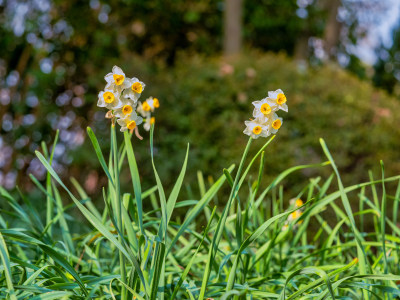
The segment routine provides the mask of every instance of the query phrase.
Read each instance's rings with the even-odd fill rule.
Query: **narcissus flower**
[[[302,212],[298,210],[295,211],[288,216],[288,221],[291,222],[289,221],[294,221],[298,219],[302,214]]]
[[[159,107],[160,106],[159,101],[157,98],[149,97],[142,105],[142,109],[147,112],[151,111],[152,113],[154,110],[154,109]]]
[[[114,115],[119,118],[123,118],[132,113],[136,108],[136,104],[131,101],[122,101],[123,105],[123,106],[118,109],[114,112]]]
[[[245,121],[246,129],[242,132],[250,136],[254,139],[256,139],[259,137],[266,137],[270,135],[268,128],[269,127],[265,125],[267,124],[264,124],[262,119],[257,119],[249,121]]]
[[[105,107],[110,110],[106,113],[106,118],[112,119],[112,124],[115,124],[115,120],[121,127],[121,131],[134,130],[137,137],[142,140],[137,126],[143,123],[143,119],[145,120],[144,129],[149,131],[155,120],[151,115],[155,108],[160,106],[159,102],[157,98],[150,97],[143,103],[139,102],[138,100],[145,87],[145,84],[137,78],[128,78],[120,67],[114,66],[111,73],[108,73],[105,77],[106,82],[107,82],[105,90],[99,93],[98,98],[98,106]],[[137,116],[139,112],[141,116]]]
[[[137,78],[133,78],[131,79],[127,79],[127,83],[128,87],[124,92],[123,96],[132,100],[136,102],[139,98],[145,87],[145,84],[138,79]]]
[[[117,92],[112,90],[108,90],[106,89],[105,91],[101,91],[98,95],[98,101],[97,106],[102,107],[106,107],[107,109],[114,110],[122,107],[124,105],[123,104],[120,99],[120,94]]]
[[[149,117],[145,119],[145,124],[144,122],[143,128],[147,131],[149,131],[151,127],[151,124],[152,126],[155,122],[155,118],[153,117]]]
[[[123,118],[118,119],[117,121],[118,123],[121,127],[121,129],[120,129],[122,132],[128,130],[134,130],[136,126],[140,125],[142,123],[143,119],[143,118],[137,115],[136,112],[132,112],[132,113]]]
[[[268,98],[272,99],[278,106],[278,108],[286,112],[288,112],[288,107],[286,103],[287,100],[285,95],[281,89],[277,89],[279,90],[268,92]]]
[[[265,121],[265,125],[268,126],[268,129],[270,133],[274,134],[279,130],[282,125],[283,121],[283,119],[279,117],[278,116],[275,112],[272,116]]]
[[[261,100],[252,102],[254,106],[253,115],[255,118],[255,120],[249,121],[245,121],[246,128],[244,131],[245,134],[255,139],[261,136],[266,137],[277,132],[282,125],[283,119],[279,117],[275,112],[280,109],[287,111],[286,97],[282,91],[279,89],[273,92],[268,92],[268,97]]]
[[[117,91],[120,93],[129,86],[129,82],[130,81],[126,80],[125,74],[122,70],[122,69],[117,66],[114,66],[111,73],[109,73],[104,77],[107,83],[106,85],[106,89]]]
[[[303,200],[300,199],[300,197],[298,200],[297,198],[294,202],[294,205],[295,207],[299,207],[303,205],[303,203],[304,205]]]
[[[259,101],[255,101],[251,103],[254,105],[253,116],[256,118],[264,118],[272,116],[274,112],[278,109],[278,104],[274,100],[267,98],[266,98]]]

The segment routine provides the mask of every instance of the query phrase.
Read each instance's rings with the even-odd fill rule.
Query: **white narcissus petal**
[[[125,74],[120,67],[116,66],[115,65],[112,69],[113,74],[122,75],[126,76],[125,75]]]
[[[113,77],[113,73],[108,73],[104,78],[108,84],[109,83],[110,83],[114,81]]]
[[[106,104],[103,97],[104,91],[101,91],[98,95],[98,99],[97,106],[101,107],[105,107],[106,105]]]

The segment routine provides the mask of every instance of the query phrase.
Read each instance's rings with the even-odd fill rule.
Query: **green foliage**
[[[140,161],[136,161],[131,142],[132,136],[126,133],[120,151],[117,146],[115,127],[111,126],[111,149],[109,164],[105,163],[103,152],[94,133],[88,127],[88,133],[101,164],[109,179],[107,187],[103,187],[105,207],[104,212],[98,211],[76,181],[79,198],[65,185],[49,163],[50,156],[45,148],[37,155],[52,179],[52,184],[45,187],[35,180],[43,195],[42,203],[49,199],[56,203],[51,212],[54,218],[49,220],[32,206],[30,200],[22,196],[23,204],[1,187],[0,198],[7,203],[0,218],[0,254],[2,262],[0,282],[0,297],[7,299],[189,299],[293,299],[303,296],[318,299],[364,298],[371,299],[375,297],[393,299],[400,294],[398,273],[400,232],[395,220],[385,215],[386,205],[390,202],[398,211],[400,191],[400,176],[385,177],[382,164],[382,179],[346,187],[341,182],[341,176],[326,143],[321,139],[321,144],[328,161],[316,164],[328,170],[333,169],[339,185],[339,190],[328,192],[334,177],[309,179],[299,191],[293,188],[304,201],[283,205],[288,196],[280,182],[297,170],[304,170],[312,166],[299,166],[285,170],[268,185],[263,185],[260,180],[263,170],[264,152],[271,153],[271,146],[279,141],[272,136],[254,156],[249,149],[256,144],[249,140],[236,173],[233,166],[223,172],[212,186],[198,180],[202,194],[186,201],[181,195],[180,191],[188,160],[188,150],[178,178],[168,200],[155,166],[153,143],[153,127],[150,134],[150,151],[157,188],[144,192],[139,177]],[[130,168],[134,191],[125,192],[119,188],[120,168]],[[222,186],[227,182],[231,189],[228,204],[221,213],[215,206],[216,196],[225,196]],[[57,198],[60,194],[55,183],[59,184],[74,202],[71,206],[58,205]],[[373,218],[378,226],[372,231],[365,231],[357,227],[367,218]],[[184,218],[172,217],[174,209],[185,206],[188,210]],[[149,196],[157,200],[151,210],[143,210],[141,201],[148,201]],[[261,170],[258,179],[254,184],[248,173],[252,167]],[[375,185],[382,185],[382,211],[376,198]],[[362,207],[370,207],[352,213],[349,202],[350,198]],[[83,223],[72,216],[79,210],[88,223]],[[394,196],[386,192],[386,187],[397,185],[397,191]],[[313,234],[309,229],[313,223],[319,225],[319,230]],[[325,216],[329,211],[334,213],[334,219],[326,221]],[[342,200],[345,212],[335,202]],[[65,243],[70,237],[73,244],[72,248]],[[68,230],[68,225],[78,230]]]
[[[266,97],[267,91],[282,88],[288,98],[289,112],[283,115],[283,124],[276,142],[271,145],[271,154],[265,156],[268,181],[289,166],[321,161],[324,156],[320,148],[317,138],[322,137],[329,140],[331,151],[337,154],[336,162],[340,170],[344,170],[342,178],[346,185],[367,180],[367,170],[379,171],[379,160],[385,160],[387,174],[398,174],[400,170],[397,149],[400,142],[400,133],[394,128],[400,128],[400,122],[395,113],[400,107],[398,101],[333,65],[329,65],[316,69],[308,69],[281,55],[268,54],[259,55],[252,53],[230,63],[219,60],[181,57],[175,69],[163,69],[159,71],[164,76],[148,78],[158,87],[151,92],[161,100],[161,107],[156,117],[158,157],[164,163],[158,167],[161,178],[167,178],[174,172],[175,156],[189,141],[191,145],[191,157],[189,168],[196,170],[205,170],[205,175],[216,176],[218,171],[242,154],[239,145],[245,144],[246,136],[240,133],[245,129],[243,121],[251,117],[251,102]],[[294,185],[303,178],[301,173],[289,181],[288,187]],[[317,170],[303,171],[303,175],[315,175]]]
[[[393,30],[392,35],[392,45],[389,47],[382,46],[376,50],[376,52],[378,59],[374,67],[375,71],[373,81],[375,85],[384,89],[398,96],[399,92],[400,66],[400,24],[399,22]]]
[[[91,126],[101,140],[108,141],[107,124],[103,119],[103,113],[94,109],[98,92],[104,83],[102,74],[108,73],[115,63],[148,83],[158,82],[159,90],[146,88],[145,96],[156,95],[167,104],[161,117],[163,132],[156,145],[156,155],[168,146],[173,152],[160,154],[165,161],[158,171],[161,177],[176,175],[177,150],[189,141],[193,144],[192,153],[194,158],[187,167],[196,169],[217,170],[239,154],[227,150],[229,145],[242,142],[235,130],[226,130],[226,123],[239,130],[242,121],[247,118],[249,100],[264,98],[266,90],[279,86],[302,101],[308,111],[305,115],[312,121],[316,121],[304,95],[311,96],[314,102],[350,99],[355,99],[370,103],[371,94],[376,95],[375,91],[347,75],[328,66],[318,69],[304,70],[280,56],[260,56],[248,53],[236,63],[234,75],[219,76],[220,62],[215,57],[221,50],[224,3],[218,0],[206,0],[142,1],[138,0],[110,1],[49,1],[48,6],[39,1],[3,1],[0,10],[0,68],[1,102],[0,117],[2,122],[0,142],[4,157],[0,177],[18,177],[16,182],[21,188],[31,191],[33,187],[28,177],[32,173],[40,179],[44,179],[45,173],[33,155],[43,141],[50,145],[56,130],[60,129],[60,142],[54,158],[55,167],[63,178],[74,176],[82,183],[91,178],[100,183],[107,180],[100,172],[96,159],[88,149],[88,139],[83,147],[86,126]],[[322,38],[326,23],[326,1],[263,0],[259,1],[244,1],[243,22],[244,45],[259,49],[292,54],[300,36],[307,42],[310,37]],[[341,150],[339,157],[347,161],[338,166],[349,167],[351,161],[360,160],[368,168],[384,156],[366,153],[369,146],[378,146],[377,138],[369,145],[370,130],[363,131],[362,141],[358,141],[359,133],[349,137],[351,130],[334,132],[333,151]],[[304,163],[304,156],[322,156],[310,128],[316,128],[324,134],[332,134],[316,124],[305,126],[303,121],[287,138],[296,139],[307,135],[303,142],[279,151],[280,159],[267,161],[275,173],[282,169],[281,162]],[[364,76],[364,69],[355,58],[350,57],[349,67],[360,76]],[[343,26],[353,26],[349,32],[357,32],[357,14],[348,13],[349,18]],[[367,123],[370,128],[375,128],[375,112],[370,112],[362,121],[354,125]],[[331,85],[330,75],[344,77],[336,84],[350,87],[345,93],[339,91],[342,87]],[[342,1],[345,9],[351,12],[359,10],[359,4],[352,1]],[[333,130],[332,123],[326,122],[328,111],[322,115],[317,104],[320,122]],[[391,141],[397,147],[396,137],[385,134],[382,151],[386,153],[385,145]],[[349,109],[330,120],[352,117],[354,112]],[[245,74],[249,65],[257,71],[255,79]],[[150,162],[141,173],[148,177],[153,171]],[[196,53],[207,55],[208,59],[189,58]],[[201,124],[208,121],[207,126],[193,130],[193,124]],[[91,188],[87,193],[100,195],[101,191]],[[356,169],[355,180],[366,173]],[[138,155],[143,158],[147,150],[143,146]],[[298,13],[299,8],[308,15],[301,18]],[[26,11],[25,17],[19,17],[18,11]],[[22,22],[22,27],[14,26],[15,20]],[[288,122],[297,117],[290,112]],[[336,142],[346,140],[344,147]],[[166,188],[171,187],[171,182],[165,182]],[[123,177],[120,184],[127,184]],[[189,90],[177,90],[183,86]],[[295,79],[293,74],[302,74]],[[177,138],[183,135],[188,139]]]

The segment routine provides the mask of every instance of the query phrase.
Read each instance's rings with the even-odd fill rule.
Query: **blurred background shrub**
[[[33,154],[42,141],[50,145],[56,129],[60,129],[60,142],[56,149],[55,169],[65,177],[73,176],[82,181],[90,194],[97,195],[105,181],[86,137],[85,126],[92,126],[102,142],[106,154],[109,136],[108,121],[104,119],[105,111],[96,108],[97,94],[104,86],[103,76],[116,64],[122,67],[129,76],[137,76],[148,85],[142,97],[157,96],[162,104],[156,115],[156,138],[158,169],[167,182],[174,177],[183,158],[186,142],[191,144],[190,176],[195,177],[195,170],[204,170],[206,176],[220,174],[222,168],[237,161],[247,138],[242,134],[244,120],[252,116],[251,102],[265,97],[268,90],[283,89],[288,96],[289,114],[281,113],[285,123],[267,154],[266,173],[271,176],[293,165],[324,160],[318,142],[318,137],[324,137],[344,174],[345,183],[358,182],[366,178],[368,168],[378,168],[379,159],[385,160],[388,175],[398,174],[399,122],[395,117],[398,106],[400,68],[399,33],[399,6],[396,1],[304,0],[261,1],[249,0],[186,0],[118,1],[0,0],[0,109],[1,127],[0,150],[0,183],[10,190],[17,184],[27,191],[33,187],[27,175],[31,173],[43,180],[45,171]],[[153,181],[148,160],[148,138],[136,144],[145,184],[151,185]],[[387,36],[381,35],[377,28],[386,28]],[[317,172],[297,175],[306,176],[321,174]],[[298,177],[293,177],[291,184],[296,184]],[[373,84],[387,91],[373,88]]]

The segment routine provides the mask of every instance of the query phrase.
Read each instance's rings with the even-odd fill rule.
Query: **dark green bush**
[[[169,177],[176,169],[175,164],[180,161],[187,141],[191,144],[190,165],[191,170],[202,170],[212,175],[220,174],[221,170],[233,162],[237,163],[248,137],[241,133],[244,129],[244,121],[252,116],[252,101],[261,99],[267,95],[268,90],[282,89],[288,96],[289,113],[280,112],[280,116],[284,119],[283,126],[266,154],[266,174],[273,176],[291,166],[319,162],[325,159],[318,140],[321,136],[326,140],[342,172],[345,184],[367,180],[369,168],[375,171],[376,176],[380,176],[379,160],[386,162],[386,171],[388,175],[398,174],[400,170],[398,151],[400,143],[400,121],[395,117],[400,105],[398,101],[346,72],[335,65],[330,65],[316,69],[310,69],[289,59],[283,55],[263,54],[253,54],[234,59],[231,64],[220,59],[211,59],[181,57],[175,69],[163,68],[154,76],[149,77],[147,92],[160,98],[162,105],[156,115],[156,142],[159,150],[157,159],[164,162],[159,165],[162,176]],[[300,174],[292,176],[292,184],[297,184]],[[307,176],[321,174],[319,169],[313,173],[303,174]],[[257,141],[260,145],[265,141]]]

